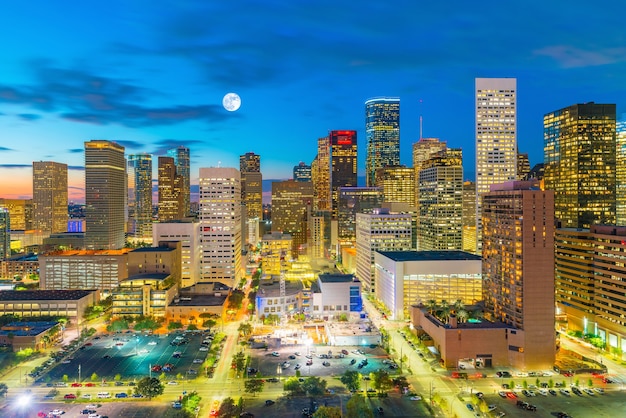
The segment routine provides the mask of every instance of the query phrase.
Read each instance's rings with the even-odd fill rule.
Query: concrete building
[[[606,345],[605,350],[624,360],[626,349],[626,270],[622,261],[626,250],[626,226],[594,225],[589,229],[569,228],[557,229],[555,239],[555,260],[556,300],[558,325],[564,331],[577,331],[598,336]]]
[[[480,257],[466,252],[458,251],[376,251],[375,256],[375,278],[376,282],[375,295],[392,313],[389,319],[400,320],[408,319],[410,306],[418,304],[426,304],[432,300],[438,303],[445,301],[452,304],[459,300],[465,305],[475,304],[482,299],[482,261]]]
[[[390,213],[388,209],[378,208],[370,214],[356,214],[356,221],[357,234],[356,238],[356,276],[363,284],[364,290],[373,293],[375,289],[374,271],[374,257],[376,251],[408,251],[412,249],[412,214],[402,214]]]
[[[39,254],[40,272],[40,288],[48,290],[83,289],[98,289],[105,294],[117,287],[120,281],[128,278],[128,259],[127,255],[132,249],[122,249],[120,250],[100,250],[62,251],[43,254]]]
[[[482,225],[481,220],[482,196],[489,191],[492,184],[497,184],[517,179],[517,90],[515,78],[475,78],[476,134],[476,191],[477,195],[476,206],[477,252],[482,248]]]
[[[330,274],[326,273],[319,275],[317,281],[311,285],[311,314],[313,318],[321,319],[325,320],[338,319],[344,314],[349,317],[351,313],[360,313],[363,308],[361,296],[361,283],[353,274]]]
[[[417,142],[413,143],[412,152],[412,159],[414,171],[415,185],[416,189],[414,206],[418,207],[419,203],[419,174],[425,162],[431,158],[431,156],[441,151],[444,151],[447,147],[447,143],[437,138],[420,138]]]
[[[178,146],[177,148],[169,149],[167,152],[167,156],[173,158],[176,169],[176,173],[180,176],[179,186],[180,194],[182,197],[182,208],[183,216],[187,217],[192,214],[191,208],[190,185],[190,152],[189,148],[182,146]]]
[[[22,230],[21,231],[33,229],[33,203],[32,199],[10,199],[0,198],[0,207],[6,208],[9,212],[11,220],[11,229],[14,230]]]
[[[135,238],[141,240],[152,238],[152,225],[153,219],[152,196],[152,156],[149,154],[136,154],[128,156],[127,168],[128,182],[128,233]]]
[[[309,182],[298,182],[291,180],[286,181],[272,182],[272,220],[271,231],[290,234],[293,240],[293,246],[292,250],[294,257],[299,253],[299,249],[307,243],[307,212],[311,205],[313,200],[313,184]]]
[[[36,321],[32,322],[13,322],[3,326],[0,329],[0,344],[11,346],[14,352],[18,352],[25,349],[40,350],[47,348],[58,341],[61,335],[61,328],[59,322],[41,321]]]
[[[128,279],[122,280],[116,288],[111,291],[112,302],[111,311],[111,317],[134,316],[142,316],[165,317],[167,307],[179,290],[175,280],[171,274],[163,273],[142,273],[130,276]]]
[[[201,328],[206,320],[205,315],[211,315],[222,319],[226,314],[225,307],[230,288],[222,283],[218,282],[199,282],[190,287],[186,288],[180,289],[179,293],[168,305],[166,309],[166,320],[180,322],[186,325],[193,324]]]
[[[72,323],[80,325],[83,321],[83,316],[86,308],[95,304],[100,300],[100,292],[95,288],[91,289],[77,290],[26,290],[22,291],[4,290],[0,292],[0,315],[7,315],[11,314],[20,317],[36,318],[54,316],[67,316]]]
[[[157,246],[159,242],[168,241],[178,241],[181,245],[181,261],[180,286],[184,288],[191,286],[197,282],[200,277],[201,245],[200,222],[189,218],[177,221],[155,223],[153,227],[153,245]]]
[[[241,194],[240,173],[236,168],[216,167],[210,168],[200,168],[199,176],[200,194],[200,229],[202,248],[202,252],[200,276],[202,281],[219,281],[231,287],[237,285],[242,275],[241,252],[242,247],[241,232]]]
[[[514,367],[527,370],[550,368],[554,363],[556,350],[555,327],[554,235],[555,231],[554,208],[554,191],[540,191],[537,182],[525,181],[517,181],[491,186],[491,191],[483,196],[482,214],[483,228],[483,296],[487,318],[506,323],[513,331],[508,334],[509,358]]]
[[[48,161],[41,161],[39,162],[33,162],[33,227],[48,235],[52,233],[61,233],[67,231],[68,209],[68,183],[67,164]]]
[[[279,275],[286,268],[293,258],[292,251],[292,239],[291,235],[278,232],[273,232],[272,234],[264,234],[261,245],[261,253],[262,257],[261,262],[261,268],[265,276]]]
[[[115,250],[123,248],[125,244],[125,222],[127,191],[126,164],[124,156],[124,147],[116,143],[103,140],[92,140],[85,143],[85,220],[86,224],[85,239],[85,247],[90,250]]]
[[[297,280],[293,281],[289,280],[285,281],[284,294],[281,290],[280,281],[270,279],[261,281],[256,297],[256,307],[257,317],[262,320],[266,317],[271,314],[281,317],[302,312],[302,299],[303,285],[301,281]]]
[[[311,166],[301,161],[298,165],[294,166],[293,171],[293,180],[295,181],[312,182]]]
[[[142,247],[131,251],[127,253],[128,273],[129,277],[142,274],[151,273],[168,274],[175,285],[180,286],[181,278],[181,245],[180,241],[160,241],[156,247]]]
[[[405,203],[413,206],[415,201],[416,181],[414,168],[400,165],[390,166],[377,169],[375,176],[375,186],[382,188],[384,198],[384,202],[395,203]]]
[[[338,205],[337,218],[338,236],[339,240],[351,242],[353,244],[356,239],[356,213],[371,213],[376,208],[380,208],[384,200],[383,187],[340,187],[338,194]]]
[[[177,170],[175,159],[171,157],[161,156],[158,159],[158,221],[165,222],[183,219],[185,214],[183,187],[183,177]]]
[[[476,253],[476,218],[475,214],[476,206],[476,192],[475,183],[471,181],[463,181],[462,216],[462,250],[467,252]]]
[[[27,254],[20,254],[0,261],[0,278],[11,279],[18,277],[25,279],[33,275],[39,275],[39,268],[38,255],[31,253]]]

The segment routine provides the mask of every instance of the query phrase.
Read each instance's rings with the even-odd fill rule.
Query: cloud
[[[145,145],[137,141],[125,140],[117,140],[114,142],[116,142],[120,145],[124,146],[127,149],[140,149]]]
[[[17,169],[28,168],[32,168],[32,164],[0,164],[0,168],[11,169]]]
[[[178,139],[159,139],[154,145],[157,147],[150,153],[157,156],[166,154],[168,150],[176,148],[182,146],[189,148],[193,148],[194,145],[198,144],[204,144],[207,142],[205,141],[190,139],[184,139],[186,140]]]
[[[84,166],[68,166],[68,170],[77,171],[83,171],[85,170]]]
[[[42,118],[42,116],[38,114],[24,113],[16,115],[19,117],[23,120],[30,121],[34,121]]]
[[[534,51],[535,55],[544,56],[551,58],[564,68],[585,67],[612,64],[626,61],[626,47],[601,48],[595,49],[584,49],[568,45],[552,45]]]
[[[13,149],[1,146],[0,147],[0,151],[14,151]]]
[[[214,123],[233,118],[237,116],[225,111],[221,106],[212,104],[152,106],[147,103],[161,93],[143,88],[128,80],[120,80],[91,73],[85,70],[55,68],[47,61],[31,61],[28,67],[34,70],[35,80],[32,85],[20,86],[12,86],[0,85],[0,103],[19,104],[29,106],[35,109],[59,114],[62,118],[73,121],[100,125],[117,124],[132,128],[154,126],[171,125],[191,121],[198,121]],[[34,120],[36,116],[25,112],[21,117],[28,120]]]
[[[82,148],[71,148],[73,149],[68,149],[67,152],[72,153],[83,153],[84,151],[84,149]]]

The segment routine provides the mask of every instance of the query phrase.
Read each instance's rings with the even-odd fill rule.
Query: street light
[[[430,399],[431,405],[432,407],[434,403],[433,400],[433,390],[436,388],[433,385],[434,381],[432,379],[430,382]]]

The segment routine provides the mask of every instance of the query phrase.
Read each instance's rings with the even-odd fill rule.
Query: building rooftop
[[[463,251],[453,250],[447,250],[445,251],[378,251],[380,254],[397,262],[416,261],[450,261],[473,260],[483,260],[480,256]]]
[[[280,284],[279,280],[270,282],[269,279],[267,283],[262,281],[261,282],[257,293],[257,297],[265,298],[270,297],[280,297]],[[303,289],[303,285],[301,281],[289,281],[285,280],[285,296],[292,296],[302,291]]]
[[[48,321],[38,321],[34,322],[13,322],[6,325],[0,329],[0,335],[5,335],[11,334],[15,336],[35,336],[47,331],[48,330],[58,324],[58,322]]]
[[[187,307],[210,306],[223,306],[228,296],[227,292],[216,297],[215,294],[196,294],[188,293],[175,298],[169,305],[168,308],[175,307]]]
[[[49,252],[43,255],[46,256],[64,256],[68,257],[75,256],[115,256],[124,255],[133,250],[129,248],[122,248],[124,249],[112,250],[77,250],[57,251]]]
[[[22,291],[6,290],[0,291],[0,301],[12,301],[35,300],[78,300],[94,292],[98,291],[96,288],[91,290],[26,290]]]
[[[11,257],[4,261],[21,262],[34,261],[32,262],[38,261],[38,255],[33,253],[31,253],[24,255],[25,254],[18,255]]]
[[[353,282],[358,281],[353,274],[333,274],[323,273],[318,276],[320,281],[323,283],[342,283]]]
[[[161,281],[166,279],[171,276],[171,274],[163,273],[140,273],[142,274],[138,274],[130,276],[126,279],[121,281],[120,283],[123,282],[139,280],[159,280]]]
[[[142,253],[163,252],[174,251],[177,249],[175,248],[174,248],[158,246],[156,247],[143,247],[132,250],[132,252],[137,253]]]

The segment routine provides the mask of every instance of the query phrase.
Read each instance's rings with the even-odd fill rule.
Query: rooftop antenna
[[[419,139],[420,141],[423,137],[423,125],[422,106],[423,101],[421,98],[419,101],[420,116],[419,117]]]
[[[218,166],[216,167],[220,168],[221,164],[221,161],[218,161]]]

